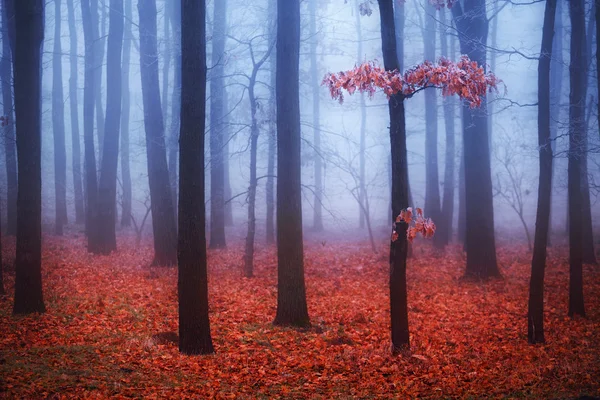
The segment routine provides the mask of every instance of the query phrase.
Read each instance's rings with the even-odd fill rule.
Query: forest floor
[[[215,355],[193,357],[180,355],[170,332],[177,332],[177,268],[148,267],[152,254],[151,242],[136,248],[134,239],[120,238],[120,251],[110,256],[88,256],[81,236],[59,239],[47,236],[44,240],[43,273],[46,314],[13,318],[14,267],[7,268],[7,296],[0,299],[0,398],[126,397],[149,398],[415,398],[566,398],[584,395],[600,396],[600,267],[585,266],[584,275],[588,319],[567,317],[568,269],[566,248],[551,248],[546,277],[546,345],[529,345],[526,340],[530,256],[524,248],[501,247],[498,252],[503,278],[482,284],[462,280],[465,261],[458,245],[437,256],[423,241],[417,243],[408,271],[411,352],[392,357],[389,336],[388,266],[385,246],[373,255],[367,243],[307,243],[305,247],[305,269],[311,328],[303,331],[273,326],[276,307],[276,249],[260,247],[256,255],[255,278],[242,278],[242,241],[237,241],[226,250],[209,251],[210,319]],[[6,240],[4,254],[10,265],[14,256],[14,241]]]

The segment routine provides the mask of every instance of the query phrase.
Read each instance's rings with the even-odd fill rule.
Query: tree
[[[528,308],[528,340],[530,344],[545,343],[544,328],[544,280],[549,230],[552,183],[552,154],[550,126],[551,122],[550,112],[551,108],[550,95],[551,73],[551,65],[554,29],[556,12],[556,0],[547,0],[544,17],[541,49],[538,67],[538,129],[539,163],[540,172],[539,176],[538,199],[530,284]]]
[[[212,67],[210,75],[210,97],[211,101],[210,110],[210,174],[211,178],[210,185],[210,202],[211,206],[210,219],[210,249],[226,247],[225,226],[225,201],[224,197],[225,185],[225,177],[223,152],[226,127],[224,123],[225,110],[224,64],[226,33],[226,0],[214,2],[213,34],[212,39]]]
[[[301,327],[310,325],[306,300],[306,293],[304,275],[303,237],[301,193],[301,140],[299,94],[300,7],[300,0],[277,0],[277,38],[276,71],[277,135],[277,242],[278,268],[278,292],[275,324]]]
[[[268,151],[266,193],[266,240],[267,244],[271,244],[275,243],[275,220],[274,216],[275,212],[275,169],[276,143],[277,136],[276,129],[276,61],[276,50],[273,48],[270,58],[270,92],[269,107],[270,116],[269,121],[268,144]],[[277,0],[269,0],[269,20],[273,21],[277,21],[276,14]],[[276,42],[276,26],[273,26],[270,31],[270,43]]]
[[[119,131],[122,96],[121,82],[122,78],[121,63],[121,55],[124,35],[123,0],[110,0],[110,6],[109,27],[107,49],[107,100],[103,153],[101,160],[101,170],[98,191],[98,219],[97,224],[99,237],[100,253],[107,254],[117,249],[116,238],[116,194],[119,139]]]
[[[17,236],[15,265],[16,269],[14,307],[13,314],[26,314],[36,312],[45,312],[42,288],[41,259],[41,59],[44,36],[44,0],[20,0],[14,2],[15,39],[13,64],[15,92],[16,133],[18,165]]]
[[[496,258],[494,228],[493,201],[488,130],[487,121],[486,102],[482,102],[482,107],[475,109],[463,101],[463,136],[465,183],[465,203],[466,217],[465,244],[467,255],[466,276],[481,279],[500,276]],[[482,66],[486,65],[486,44],[488,29],[485,0],[471,0],[463,3],[456,2],[451,9],[458,32],[461,53],[469,56],[473,61]]]
[[[179,128],[181,96],[181,46],[180,42],[181,36],[181,5],[180,1],[173,1],[171,4],[172,8],[169,13],[174,38],[173,45],[174,80],[172,92],[171,111],[171,121],[168,139],[168,158],[169,178],[171,186],[171,190],[174,207],[177,203],[177,164],[179,144]],[[175,212],[177,217],[177,208]]]
[[[138,5],[140,37],[140,66],[144,112],[144,122],[146,134],[147,161],[152,213],[152,220],[155,256],[152,265],[174,265],[177,261],[177,232],[167,163],[164,132],[164,124],[160,99],[157,45],[157,13],[155,0],[139,0]]]
[[[122,98],[121,121],[121,136],[120,143],[122,190],[122,203],[121,226],[126,227],[131,226],[132,204],[132,187],[130,167],[130,137],[129,133],[130,113],[131,104],[130,97],[130,86],[129,82],[132,36],[132,0],[124,0],[124,15],[125,19],[124,26],[122,52],[122,75],[121,82]]]
[[[100,164],[103,153],[104,135],[105,128],[104,127],[105,118],[102,101],[102,67],[104,62],[105,44],[105,30],[106,12],[103,2],[101,11],[97,0],[91,1],[91,16],[92,32],[94,39],[93,43],[94,47],[94,101],[96,113],[96,123],[98,146],[99,151],[98,158]],[[100,10],[102,13],[102,21],[100,21]],[[102,31],[100,25],[102,22]]]
[[[0,208],[0,296],[4,295],[6,292],[5,293],[4,282],[4,269],[3,265],[2,248],[2,225],[1,221],[2,215],[2,211]],[[0,205],[1,203],[1,198],[0,200]]]
[[[69,57],[70,63],[69,95],[71,130],[72,160],[73,178],[75,213],[75,222],[79,224],[83,223],[85,218],[81,168],[81,156],[80,141],[79,118],[78,87],[78,57],[77,30],[75,22],[75,13],[73,0],[67,0],[68,19],[70,38],[70,53]]]
[[[569,213],[569,259],[570,269],[569,292],[569,316],[581,315],[585,316],[583,292],[583,275],[582,271],[583,251],[582,241],[583,237],[581,178],[581,165],[580,154],[585,128],[584,124],[585,114],[587,73],[585,49],[585,8],[583,0],[570,0],[569,6],[571,25],[570,75],[569,118],[568,183]]]
[[[62,73],[61,19],[61,0],[54,0],[55,6],[55,24],[54,47],[54,53],[52,58],[53,72],[52,107],[52,112],[54,147],[55,209],[55,235],[63,235],[63,225],[67,223],[66,188],[66,158],[65,137],[64,114],[64,103]]]
[[[94,78],[95,47],[94,42],[94,33],[92,27],[92,9],[97,6],[97,0],[81,0],[83,32],[84,31],[85,53],[84,88],[83,111],[84,139],[85,178],[86,204],[86,220],[85,220],[87,240],[87,251],[97,253],[99,246],[99,239],[96,226],[97,200],[97,184],[96,161],[93,130],[94,118],[94,93],[96,89]]]
[[[14,20],[8,18],[9,8],[13,4],[14,6],[14,0],[3,0],[2,9],[2,58],[0,62],[0,77],[2,84],[3,116],[8,117],[8,123],[3,124],[5,151],[5,157],[7,181],[7,212],[6,229],[8,235],[15,235],[17,223],[17,161],[15,143],[16,143],[13,119],[12,75],[11,62],[11,47],[10,40],[14,41],[14,27],[10,29],[11,24],[14,25]]]
[[[214,352],[210,332],[208,302],[208,286],[205,223],[204,133],[205,129],[206,65],[205,1],[181,0],[181,9],[186,10],[181,15],[181,64],[182,68],[180,148],[179,183],[178,287],[179,309],[179,351],[186,354],[206,354]]]

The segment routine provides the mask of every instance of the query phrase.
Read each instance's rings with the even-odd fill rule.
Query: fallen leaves
[[[564,262],[565,248],[552,248],[546,277],[546,346],[529,346],[526,341],[526,307],[530,263],[523,248],[503,248],[499,253],[504,279],[481,284],[462,280],[464,265],[459,246],[450,248],[444,256],[435,258],[425,241],[418,239],[408,270],[411,352],[394,358],[389,353],[389,331],[388,266],[384,256],[370,254],[368,245],[357,243],[306,243],[305,263],[311,329],[297,330],[272,326],[276,304],[276,261],[274,248],[257,248],[255,279],[242,278],[242,241],[227,251],[209,251],[210,305],[212,334],[217,353],[211,356],[189,357],[180,355],[176,344],[177,320],[176,268],[148,268],[153,253],[147,242],[140,251],[126,239],[120,239],[120,251],[112,256],[96,257],[86,254],[82,239],[45,238],[43,274],[48,313],[18,318],[11,315],[12,299],[9,295],[0,304],[0,396],[12,398],[74,397],[217,398],[314,398],[507,397],[556,398],[583,394],[600,395],[600,286],[600,272],[588,267],[584,272],[589,319],[567,318],[568,268]],[[8,271],[7,290],[13,292],[14,272]]]

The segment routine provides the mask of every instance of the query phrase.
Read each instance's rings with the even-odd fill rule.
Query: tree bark
[[[443,108],[445,128],[446,149],[445,150],[445,165],[443,195],[441,213],[436,223],[437,225],[436,235],[434,237],[434,242],[440,247],[448,244],[452,238],[452,225],[454,206],[454,190],[455,182],[454,178],[455,168],[455,100],[449,96],[443,99]],[[448,47],[448,37],[443,28],[446,24],[446,14],[443,8],[440,11],[440,39],[442,56],[452,59],[455,53],[454,40],[450,39],[450,50]]]
[[[55,215],[55,235],[63,235],[63,225],[67,223],[66,188],[66,158],[65,135],[64,112],[64,102],[62,72],[61,18],[61,0],[54,0],[55,6],[55,20],[54,45],[52,61],[53,69],[52,110],[53,136],[54,142],[54,163]]]
[[[178,204],[177,199],[177,177],[178,157],[179,141],[180,119],[181,95],[181,2],[178,0],[172,3],[172,8],[169,14],[171,19],[171,23],[173,35],[173,53],[174,73],[171,106],[171,120],[168,138],[169,149],[168,158],[169,178],[171,186],[171,192],[174,206]],[[177,220],[178,207],[174,207]]]
[[[171,46],[169,9],[167,2],[165,2],[163,18],[163,52],[162,87],[161,96],[162,94],[163,119],[165,127],[167,126],[169,105],[169,98],[168,94],[169,90],[169,73],[171,61]]]
[[[321,146],[320,117],[320,95],[321,89],[317,61],[317,49],[318,43],[316,25],[317,0],[310,0],[308,5],[309,9],[310,54],[310,64],[312,103],[313,144],[314,148],[314,170],[315,188],[314,197],[313,230],[318,232],[323,231],[322,210],[322,197],[323,193],[322,174],[322,155],[320,150]]]
[[[208,301],[208,286],[205,223],[205,208],[204,147],[206,80],[205,0],[181,0],[181,6],[185,11],[181,16],[182,42],[181,46],[182,66],[180,150],[179,186],[178,285],[179,309],[179,350],[185,354],[205,354],[214,352],[210,331]]]
[[[550,76],[556,8],[556,0],[547,0],[545,9],[540,57],[538,67],[538,129],[539,163],[540,171],[539,178],[537,211],[533,255],[532,261],[528,309],[528,341],[532,344],[545,342],[543,321],[544,323],[544,280],[549,228],[552,185],[552,154],[550,124],[551,117],[550,84]]]
[[[122,228],[131,226],[132,201],[132,184],[130,168],[130,134],[129,132],[131,103],[130,98],[130,68],[132,35],[132,25],[131,21],[132,15],[132,0],[124,0],[124,26],[122,54],[122,66],[121,91],[122,89],[121,130],[120,147],[122,187],[122,203],[121,224]]]
[[[121,58],[124,30],[124,13],[123,0],[110,0],[110,6],[109,27],[107,49],[107,101],[103,154],[101,161],[101,170],[98,191],[98,222],[100,253],[107,254],[117,249],[116,238],[116,193],[119,141],[119,128],[121,117],[122,89],[121,85],[122,81]]]
[[[14,41],[14,29],[8,29],[12,22],[9,22],[8,13],[11,12],[11,18],[14,22],[13,14],[15,12],[8,9],[14,4],[14,0],[4,0],[2,10],[2,58],[0,64],[0,71],[2,83],[2,90],[3,112],[4,117],[8,118],[8,123],[3,127],[5,151],[5,157],[7,181],[7,206],[6,233],[11,236],[16,234],[17,218],[17,171],[16,140],[15,136],[13,112],[11,53],[11,45],[10,40]]]
[[[484,279],[500,276],[496,258],[494,227],[493,201],[486,105],[486,100],[478,109],[471,109],[468,103],[463,101],[463,140],[464,154],[466,219],[465,242],[467,254],[466,276],[477,279]],[[452,11],[459,36],[461,53],[469,56],[471,60],[482,66],[486,65],[486,44],[488,28],[485,0],[469,0],[464,3],[464,11],[460,3],[454,3]]]
[[[256,226],[255,208],[257,183],[257,148],[259,132],[257,117],[257,100],[255,96],[256,71],[256,68],[251,77],[248,88],[251,112],[250,143],[250,179],[248,193],[248,222],[247,235],[245,243],[244,268],[244,275],[247,277],[253,277],[253,272],[254,242]]]
[[[75,12],[73,0],[67,0],[68,18],[70,38],[70,67],[69,90],[71,133],[72,159],[75,214],[75,223],[80,224],[84,222],[85,216],[83,192],[82,182],[80,137],[78,91],[78,48],[77,29],[75,21]]]
[[[140,66],[144,112],[144,122],[146,134],[147,160],[149,184],[150,190],[155,255],[152,264],[164,266],[174,265],[177,260],[177,234],[168,168],[167,163],[162,112],[160,100],[157,45],[157,13],[155,0],[138,0],[140,39]]]
[[[105,8],[103,3],[100,10],[98,0],[92,2],[91,14],[92,20],[92,27],[94,38],[94,44],[95,48],[94,53],[95,60],[94,67],[94,84],[95,90],[94,92],[96,116],[96,123],[98,146],[98,163],[100,164],[103,153],[104,137],[103,137],[105,129],[104,125],[105,121],[105,116],[102,101],[102,76],[105,48]],[[102,24],[102,30],[101,28],[100,24]]]
[[[226,31],[226,11],[227,7],[226,0],[222,0],[214,3],[212,47],[212,69],[210,75],[210,152],[211,160],[210,167],[211,180],[210,184],[211,192],[210,236],[209,249],[226,248],[225,225],[225,210],[224,197],[225,183],[223,149],[225,141],[224,134],[226,130],[224,124],[225,110],[224,64]]]
[[[3,265],[2,248],[2,221],[1,223],[2,217],[2,210],[0,206],[0,295],[5,295],[4,280],[4,269]],[[0,205],[1,203],[1,198],[0,200]]]
[[[277,133],[276,116],[276,93],[275,89],[276,83],[276,49],[273,49],[270,58],[270,119],[269,124],[267,174],[266,191],[266,240],[267,244],[274,244],[275,242],[275,165]],[[269,20],[276,21],[276,14],[277,0],[269,0]],[[270,42],[272,43],[276,41],[276,23],[275,26],[271,27]]]
[[[278,325],[285,325],[302,327],[310,325],[306,300],[303,257],[302,197],[301,190],[301,139],[299,93],[300,10],[300,0],[277,0],[277,41],[276,70],[285,73],[277,73],[276,80],[277,124],[277,244],[278,266],[278,290],[277,311],[274,323]]]
[[[42,287],[41,258],[41,81],[41,59],[44,36],[44,0],[14,1],[15,40],[13,64],[15,92],[16,133],[18,165],[17,233],[15,266],[16,270],[14,306],[13,314],[27,314],[37,312],[45,312]]]
[[[398,234],[398,239],[390,242],[390,301],[392,352],[395,353],[409,347],[409,334],[406,277],[406,263],[408,248],[406,233],[407,225],[403,223],[395,223],[395,217],[400,214],[401,210],[408,207],[408,183],[406,137],[404,99],[400,93],[391,97],[388,102],[390,121],[390,138],[392,165],[392,221]],[[392,0],[378,0],[380,12],[382,47],[385,70],[399,70],[396,38]]]
[[[585,130],[586,76],[585,31],[584,0],[570,0],[569,5],[571,25],[570,76],[569,146],[568,159],[569,230],[569,259],[570,269],[569,292],[569,316],[581,315],[585,317],[583,291],[582,254],[582,224],[581,165],[581,146]]]

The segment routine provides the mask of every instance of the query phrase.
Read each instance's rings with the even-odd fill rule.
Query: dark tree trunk
[[[75,214],[75,223],[80,224],[84,222],[85,216],[82,181],[79,119],[78,86],[78,59],[77,30],[75,22],[75,10],[73,4],[73,0],[67,0],[68,18],[70,37],[70,67],[69,92],[71,131],[72,159]]]
[[[424,211],[433,221],[439,221],[441,212],[440,207],[439,173],[438,166],[438,123],[436,91],[427,89],[424,93],[425,103],[425,163],[426,185]],[[426,61],[435,62],[436,36],[435,8],[428,4],[424,10],[424,18],[425,20],[423,33],[424,41],[424,53]],[[434,238],[434,244],[438,247],[443,247],[443,241],[435,235]]]
[[[132,15],[132,0],[124,0],[124,15],[125,19],[124,24],[123,44],[121,89],[122,90],[121,129],[120,148],[122,185],[122,203],[121,226],[126,227],[131,226],[132,201],[132,185],[130,167],[130,136],[129,131],[131,102],[130,99],[130,86],[129,82],[132,38],[132,25],[131,21]]]
[[[3,116],[8,117],[8,123],[2,128],[4,135],[5,155],[7,182],[7,207],[6,234],[15,236],[17,223],[17,168],[16,143],[14,127],[12,87],[11,54],[11,45],[9,39],[14,41],[14,29],[9,33],[11,24],[8,17],[8,12],[12,13],[10,19],[14,21],[12,17],[14,11],[8,10],[12,4],[14,8],[14,0],[3,0],[2,19],[2,58],[0,64],[0,70],[2,86]]]
[[[569,253],[570,271],[569,294],[569,316],[581,315],[585,316],[583,292],[582,255],[582,220],[581,171],[581,146],[585,132],[584,122],[585,118],[586,88],[586,76],[585,31],[584,0],[570,0],[569,5],[571,23],[570,78],[569,144],[568,163],[569,228]]]
[[[163,119],[160,99],[157,46],[157,13],[155,0],[139,0],[138,4],[140,36],[140,66],[144,111],[144,121],[146,136],[148,175],[150,191],[155,254],[152,264],[165,266],[174,265],[177,260],[177,235],[166,154]]]
[[[226,247],[225,228],[224,187],[225,183],[223,149],[225,141],[224,132],[226,131],[224,122],[225,114],[224,58],[225,54],[226,22],[226,0],[222,0],[214,3],[212,47],[212,67],[210,75],[210,97],[211,101],[210,112],[210,154],[211,158],[210,169],[211,178],[210,185],[211,198],[210,203],[211,207],[210,220],[210,243],[209,248],[213,249]]]
[[[208,301],[208,286],[205,223],[205,212],[204,143],[205,121],[206,65],[205,0],[181,0],[181,6],[185,11],[181,16],[181,48],[182,64],[180,152],[179,184],[178,286],[179,308],[179,350],[185,354],[205,354],[214,352],[210,331]]]
[[[465,242],[467,254],[466,276],[478,279],[483,279],[500,276],[496,258],[494,228],[494,218],[489,143],[487,123],[486,100],[480,108],[471,109],[467,102],[463,102],[463,138],[465,183],[466,233]],[[460,3],[453,4],[452,11],[459,36],[461,53],[466,54],[479,65],[486,66],[486,44],[488,28],[485,0],[469,0],[464,3],[464,12]]]
[[[98,216],[99,251],[105,255],[117,250],[116,239],[116,194],[119,140],[119,128],[121,117],[122,87],[121,54],[122,50],[124,29],[123,0],[110,0],[110,6],[109,27],[107,49],[107,102],[103,154],[101,161],[101,170],[98,191]]]
[[[455,100],[449,96],[443,99],[443,107],[446,138],[445,161],[445,166],[442,207],[440,216],[436,222],[437,230],[433,241],[439,246],[445,246],[452,240],[452,224],[454,208],[454,189],[455,183],[454,179],[455,167]],[[443,28],[446,24],[446,14],[444,9],[440,9],[440,39],[442,56],[452,59],[455,53],[454,44],[454,40],[450,38],[450,49],[448,49],[448,37]]]
[[[464,161],[464,148],[461,153],[459,169],[459,180],[458,195],[459,199],[458,216],[458,237],[459,241],[463,244],[463,250],[466,250],[466,215],[465,184]]]
[[[98,160],[100,165],[103,153],[104,137],[104,129],[105,118],[102,101],[102,67],[104,62],[105,32],[105,5],[100,3],[101,9],[99,8],[99,4],[96,0],[92,2],[91,14],[92,20],[92,27],[94,38],[94,55],[95,59],[94,66],[94,93],[96,117],[96,124],[98,144]],[[102,30],[99,29],[102,22]]]
[[[226,112],[223,121],[224,127],[223,136],[225,142],[223,148],[223,156],[224,164],[223,162],[224,176],[224,199],[225,203],[224,208],[224,218],[226,227],[234,225],[232,203],[230,200],[232,196],[229,159],[230,155],[229,150],[229,142],[231,138],[229,128],[230,130],[230,113]],[[228,110],[229,104],[229,98],[226,90],[224,93],[224,99],[225,109]]]
[[[54,45],[52,61],[53,69],[52,110],[53,136],[54,142],[54,156],[55,220],[55,235],[63,235],[63,225],[67,223],[66,188],[66,158],[65,137],[64,114],[64,102],[62,72],[61,18],[61,0],[54,0],[55,6],[55,24]]]
[[[165,2],[163,18],[163,52],[162,87],[161,96],[162,94],[163,119],[165,127],[167,126],[169,101],[169,73],[171,61],[171,45],[169,17],[170,6]]]
[[[266,191],[266,240],[267,244],[275,244],[275,221],[274,217],[275,211],[275,172],[276,142],[277,138],[276,127],[276,95],[275,91],[276,81],[276,49],[273,49],[270,58],[270,119],[269,124],[267,174]],[[277,0],[269,0],[269,20],[276,21],[276,14]],[[270,42],[272,43],[276,41],[276,25],[271,27]]]
[[[171,193],[175,210],[176,220],[177,220],[177,174],[179,141],[180,117],[181,93],[181,4],[179,0],[172,2],[172,8],[170,11],[171,23],[173,35],[174,80],[172,93],[171,108],[171,122],[168,137],[168,160],[169,178],[171,186]]]
[[[98,237],[95,217],[97,212],[97,185],[96,162],[93,130],[94,118],[94,93],[95,89],[94,74],[94,65],[95,61],[94,54],[95,50],[91,10],[98,5],[93,4],[98,0],[81,0],[82,14],[82,22],[84,35],[85,49],[84,97],[83,104],[84,143],[85,171],[86,215],[86,221],[87,247],[88,251],[95,253],[98,251]]]
[[[552,184],[552,154],[550,128],[550,75],[556,7],[556,0],[547,0],[546,5],[544,19],[541,50],[538,68],[538,130],[539,162],[540,170],[538,192],[538,200],[530,285],[528,309],[528,341],[532,344],[545,342],[543,322],[544,322],[544,280],[547,251],[547,242],[549,231],[549,224]]]
[[[405,223],[396,223],[395,228],[398,233],[398,239],[390,242],[390,302],[392,349],[394,353],[409,347],[409,337],[406,274],[406,263],[408,248]],[[395,216],[399,215],[401,210],[408,207],[408,183],[406,137],[404,99],[399,93],[388,100],[390,121],[390,138],[392,165],[392,222],[395,223]],[[389,71],[399,69],[393,10],[393,0],[378,0],[380,11],[382,46],[384,65],[385,69]]]
[[[303,326],[310,325],[306,300],[303,257],[302,198],[301,189],[301,139],[299,93],[300,6],[300,0],[277,0],[277,41],[276,70],[285,73],[277,73],[276,80],[277,124],[277,169],[278,173],[277,186],[277,243],[278,265],[278,292],[277,311],[274,323],[278,325]]]
[[[42,288],[41,257],[41,87],[41,59],[44,36],[44,1],[40,0],[14,1],[15,39],[13,63],[15,94],[16,134],[18,165],[17,236],[15,265],[16,269],[14,307],[13,314],[25,314],[45,311]]]
[[[0,296],[4,295],[6,292],[5,293],[4,282],[4,273],[2,251],[2,225],[1,221],[2,217],[2,211],[1,206],[0,207]],[[1,198],[0,200],[0,205],[1,205]]]
[[[314,148],[314,171],[315,187],[314,202],[313,229],[318,232],[323,231],[322,210],[322,198],[323,194],[322,173],[321,135],[320,126],[320,95],[321,89],[317,61],[317,48],[318,42],[316,24],[317,0],[309,0],[309,8],[310,54],[310,64],[312,103],[313,144]]]
[[[254,242],[255,238],[256,223],[255,210],[257,182],[257,148],[259,132],[257,117],[257,101],[254,90],[255,88],[257,69],[254,70],[248,87],[251,112],[250,143],[250,179],[248,193],[248,222],[247,235],[245,243],[244,268],[244,275],[247,277],[253,277],[253,272]]]

